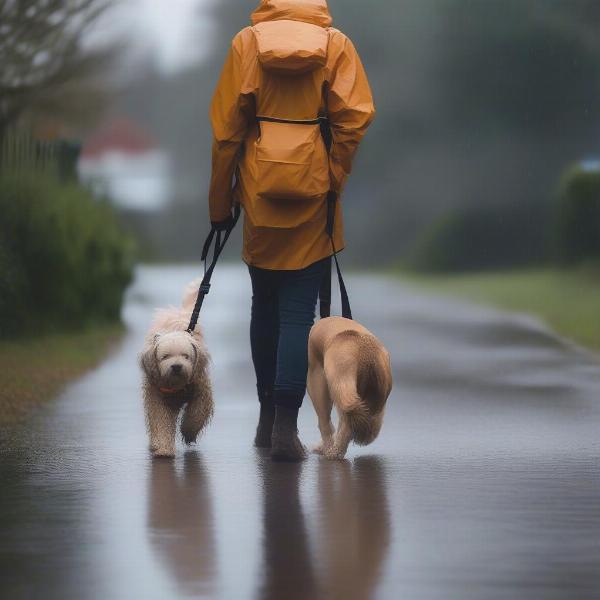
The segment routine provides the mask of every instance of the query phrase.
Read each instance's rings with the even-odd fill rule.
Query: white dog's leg
[[[322,439],[321,443],[312,450],[318,454],[324,454],[331,445],[334,430],[331,420],[332,402],[324,372],[321,367],[314,367],[309,370],[307,382],[307,389],[318,417],[318,424]]]
[[[198,388],[197,394],[187,403],[183,416],[180,429],[183,438],[186,444],[190,444],[196,441],[197,436],[206,426],[212,417],[213,413],[213,403],[212,392],[210,383],[207,378]]]
[[[340,414],[338,427],[334,437],[332,445],[326,450],[326,454],[327,458],[336,460],[343,459],[347,451],[350,442],[352,438],[352,431],[348,422],[344,414]]]
[[[146,392],[144,400],[146,415],[146,419],[150,441],[150,448],[155,456],[173,457],[175,454],[175,441],[176,425],[179,409],[169,406],[157,391],[150,389]]]

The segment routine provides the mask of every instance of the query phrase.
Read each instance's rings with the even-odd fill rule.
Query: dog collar
[[[187,386],[187,385],[182,388],[174,388],[160,387],[159,390],[162,393],[168,395],[172,395],[183,391]]]

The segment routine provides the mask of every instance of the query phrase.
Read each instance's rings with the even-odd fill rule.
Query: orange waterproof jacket
[[[235,36],[213,98],[210,113],[214,136],[209,203],[211,221],[224,221],[230,214],[234,203],[241,203],[244,210],[244,242],[243,257],[246,263],[260,268],[289,270],[300,269],[332,254],[330,242],[326,233],[326,193],[330,188],[340,196],[357,148],[375,113],[370,87],[359,57],[351,41],[341,32],[331,27],[332,20],[325,0],[263,0],[252,15],[252,26],[244,29]],[[333,142],[328,157],[317,125],[257,121],[257,116],[296,121],[311,121],[324,114],[328,114]],[[344,247],[341,205],[338,201],[336,210],[334,239],[337,250]]]

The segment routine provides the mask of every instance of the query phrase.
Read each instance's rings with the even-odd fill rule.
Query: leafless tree
[[[0,0],[0,142],[9,127],[21,119],[33,116],[51,117],[70,123],[80,123],[96,111],[102,99],[102,87],[99,77],[109,64],[114,52],[103,49],[90,49],[83,42],[90,28],[112,3],[112,0]]]

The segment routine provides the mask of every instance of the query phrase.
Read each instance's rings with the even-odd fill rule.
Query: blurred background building
[[[82,182],[90,187],[96,195],[109,197],[118,208],[125,210],[158,211],[167,209],[169,198],[169,189],[172,184],[168,171],[168,157],[150,134],[127,118],[109,120],[90,135],[82,149],[78,164],[79,175]]]

